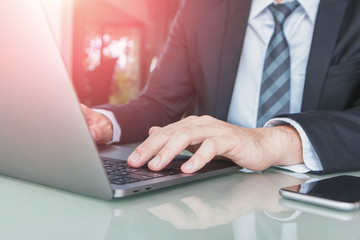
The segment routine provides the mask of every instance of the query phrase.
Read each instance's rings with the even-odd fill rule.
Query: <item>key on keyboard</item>
[[[109,179],[112,184],[121,185],[152,179],[155,178],[163,177],[171,175],[179,174],[181,173],[180,166],[182,165],[176,164],[170,165],[166,168],[160,172],[156,172],[152,171],[146,167],[138,168],[132,168],[128,165],[126,161],[121,161],[107,158],[103,158],[102,161],[107,173]]]

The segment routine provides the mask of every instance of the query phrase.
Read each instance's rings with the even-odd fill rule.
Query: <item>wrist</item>
[[[273,158],[272,165],[282,166],[286,166],[299,164],[303,164],[302,147],[301,139],[298,133],[295,128],[290,125],[283,125],[275,127],[268,128],[272,130],[271,138],[272,138],[271,142],[273,143],[270,150],[274,152]]]

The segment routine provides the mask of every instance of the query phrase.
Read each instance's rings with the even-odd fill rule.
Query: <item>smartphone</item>
[[[279,192],[282,197],[321,206],[344,211],[352,211],[360,208],[360,177],[344,175],[340,175],[342,176],[333,177],[321,180],[314,181],[305,183],[298,185],[281,188]]]

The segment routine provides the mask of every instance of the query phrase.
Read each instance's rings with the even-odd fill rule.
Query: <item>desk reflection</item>
[[[276,173],[258,174],[256,173],[238,174],[236,181],[232,178],[223,179],[217,182],[213,181],[212,184],[207,184],[188,197],[183,198],[176,202],[169,202],[155,207],[149,208],[149,211],[164,221],[168,221],[174,225],[177,229],[203,229],[229,223],[238,217],[248,213],[256,211],[279,212],[287,210],[277,203],[280,197],[277,191],[283,186],[303,183],[304,180],[295,178],[288,175]]]
[[[347,236],[346,239],[358,239],[357,229],[360,224],[359,218],[343,219],[310,213],[303,210],[293,209],[283,204],[279,204],[280,197],[278,191],[280,187],[301,183],[306,181],[281,173],[271,171],[261,174],[236,173],[184,185],[108,202],[89,198],[22,181],[0,176],[0,188],[2,195],[0,202],[0,239],[179,239],[309,239],[317,238],[322,239],[335,239],[341,235]]]

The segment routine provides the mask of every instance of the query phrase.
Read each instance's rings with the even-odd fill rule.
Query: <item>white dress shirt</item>
[[[247,28],[240,62],[227,121],[232,124],[253,129],[256,125],[261,83],[262,73],[266,50],[274,29],[274,19],[268,7],[275,0],[253,0]],[[300,5],[287,19],[284,24],[284,33],[289,44],[291,60],[291,82],[290,105],[290,113],[297,113],[301,110],[306,68],[310,50],[312,38],[318,7],[320,0],[298,0]],[[286,169],[302,173],[310,171],[321,171],[322,167],[319,159],[310,141],[301,126],[293,120],[288,118],[277,118],[269,121],[264,125],[267,127],[288,124],[292,125],[298,132],[302,140],[304,165],[287,166]],[[121,129],[112,112],[94,109],[106,116],[112,121],[114,130],[113,138],[111,143],[120,141],[121,133]],[[288,2],[293,0],[285,0],[281,2]]]
[[[251,8],[242,52],[227,121],[232,124],[244,127],[252,128],[256,127],[258,109],[262,76],[263,68],[267,47],[274,31],[275,22],[272,14],[268,7],[275,0],[253,0]],[[297,0],[301,4],[289,16],[284,23],[283,28],[285,36],[289,45],[291,62],[290,113],[297,113],[301,111],[306,69],[310,50],[316,17],[320,0]],[[285,123],[293,126],[298,132],[302,141],[304,165],[297,165],[285,168],[298,172],[319,171],[323,169],[319,159],[310,141],[301,126],[293,120],[288,118],[279,118],[271,120],[264,125],[267,127],[281,125]],[[289,2],[293,0],[284,0],[281,2]]]

